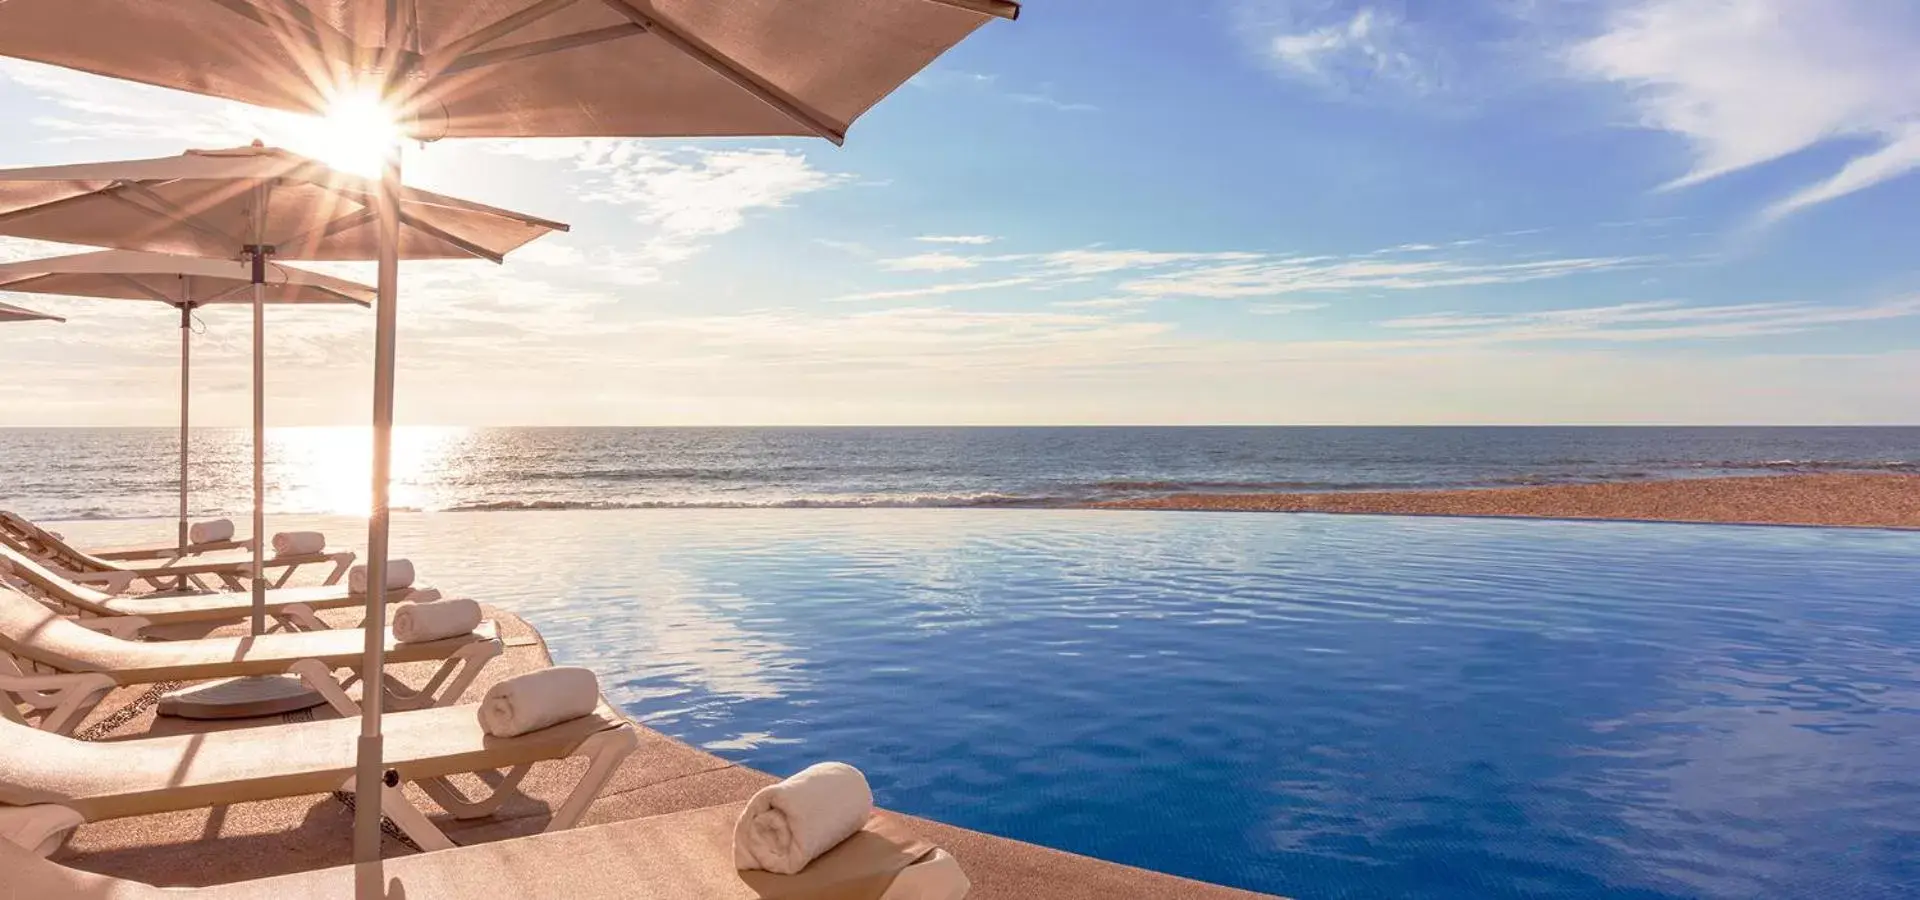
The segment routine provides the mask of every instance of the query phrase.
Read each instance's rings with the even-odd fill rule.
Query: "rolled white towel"
[[[476,601],[462,597],[404,604],[397,609],[391,620],[391,628],[396,641],[407,643],[433,641],[470,633],[481,624],[482,610]]]
[[[190,526],[188,534],[189,542],[197,544],[229,541],[235,533],[234,523],[229,519],[221,518],[194,523]]]
[[[409,587],[413,582],[415,576],[413,564],[405,559],[388,559],[386,571],[386,588],[391,590]],[[367,567],[364,563],[351,567],[348,576],[349,593],[364,594],[368,589],[368,578]]]
[[[499,737],[510,737],[527,733],[590,714],[598,707],[600,695],[597,679],[591,670],[579,667],[554,667],[503,680],[488,690],[479,708],[479,720],[487,734]]]
[[[325,551],[327,542],[323,533],[311,531],[279,532],[273,536],[271,544],[275,556],[288,556],[320,553]]]
[[[762,788],[751,798],[736,823],[734,835],[734,860],[738,869],[761,869],[779,874],[797,874],[809,863],[861,829],[873,813],[871,789],[860,770],[841,762],[818,763],[781,782]]]

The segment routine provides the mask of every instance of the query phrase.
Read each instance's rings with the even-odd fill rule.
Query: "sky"
[[[1031,0],[1017,23],[993,22],[866,115],[841,149],[819,140],[449,141],[406,150],[410,183],[570,223],[573,231],[529,245],[506,262],[407,263],[402,270],[398,420],[443,425],[1152,424],[1859,424],[1920,422],[1920,68],[1920,4],[1895,0]],[[339,155],[337,136],[306,119],[24,63],[0,60],[0,166],[156,156],[259,139],[305,153]],[[0,324],[0,421],[8,425],[164,425],[177,421],[178,315],[163,307],[0,294],[0,301],[68,315],[69,323]],[[268,418],[275,425],[355,425],[370,417],[372,314],[342,309],[269,313]],[[197,313],[194,409],[202,425],[247,423],[249,313],[235,307]],[[0,239],[0,259],[63,249]]]

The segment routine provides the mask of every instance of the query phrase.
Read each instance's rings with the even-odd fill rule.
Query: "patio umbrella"
[[[264,351],[262,327],[273,259],[332,260],[371,259],[383,250],[411,259],[481,258],[499,262],[509,250],[566,225],[395,185],[389,191],[296,154],[257,145],[229,150],[191,151],[172,157],[112,162],[0,170],[0,235],[124,249],[244,260],[254,309],[254,575],[253,632],[264,632],[264,582],[259,573],[264,523]],[[377,194],[388,198],[391,239],[382,244],[373,206]]]
[[[188,543],[190,380],[190,346],[192,310],[208,305],[252,302],[252,267],[237,261],[131,251],[111,250],[0,264],[0,291],[106,299],[157,302],[176,308],[180,314],[180,490],[177,527],[179,545],[183,550]],[[374,289],[350,281],[278,264],[268,265],[261,294],[264,303],[297,305],[338,304],[369,306],[374,297]]]
[[[166,87],[301,112],[323,112],[340,97],[372,91],[413,138],[480,137],[818,136],[839,144],[856,118],[991,18],[1016,19],[1020,6],[1010,0],[160,0],[9,0],[0,4],[0,54]],[[380,255],[376,328],[372,518],[369,523],[369,616],[383,615],[398,258]],[[379,890],[377,804],[361,802],[355,828],[355,860],[373,864],[364,890]],[[383,241],[397,241],[400,162],[397,146],[383,165],[378,213]],[[379,776],[379,698],[364,702],[358,785]],[[382,644],[370,631],[362,667],[369,675],[380,671]]]
[[[0,322],[52,321],[57,322],[65,322],[63,318],[0,302]]]

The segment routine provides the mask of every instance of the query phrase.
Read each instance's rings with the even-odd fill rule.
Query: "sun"
[[[394,113],[375,92],[367,90],[354,90],[337,94],[332,98],[316,132],[311,136],[312,156],[338,170],[369,177],[378,176],[385,156],[395,144],[405,137]]]

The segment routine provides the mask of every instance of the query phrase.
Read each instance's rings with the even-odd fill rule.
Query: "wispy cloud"
[[[927,271],[931,272],[948,271],[973,268],[980,264],[974,258],[948,253],[935,252],[885,259],[878,262],[881,268],[892,271]]]
[[[936,234],[918,236],[914,240],[926,243],[967,245],[984,245],[994,243],[998,238],[994,236],[975,234],[945,235]]]
[[[950,70],[937,70],[919,73],[909,83],[920,88],[966,91],[996,97],[1019,104],[1038,106],[1060,112],[1077,113],[1098,112],[1098,107],[1092,104],[1061,99],[1054,85],[1048,84],[1026,87],[1009,87],[998,74]]]
[[[1020,276],[1000,279],[967,282],[945,283],[904,289],[867,292],[842,296],[834,299],[841,302],[872,301],[915,298],[1032,285],[1040,279],[1029,276]]]
[[[1667,187],[1685,187],[1780,158],[1837,138],[1865,139],[1875,147],[1821,182],[1804,187],[1769,207],[1765,216],[1774,218],[1869,187],[1920,167],[1920,79],[1914,78],[1912,48],[1920,36],[1920,6],[1889,0],[1636,0],[1615,5],[1599,33],[1573,46],[1567,60],[1574,73],[1628,89],[1642,125],[1681,136],[1694,156],[1690,168]]]
[[[1674,301],[1645,301],[1604,306],[1496,314],[1435,314],[1396,318],[1379,323],[1385,328],[1419,333],[1439,343],[1583,342],[1632,342],[1725,339],[1793,334],[1831,325],[1920,317],[1920,297],[1909,297],[1862,305],[1830,306],[1805,303],[1765,303],[1690,305]]]
[[[1618,269],[1640,261],[1616,257],[1570,258],[1494,263],[1453,260],[1391,261],[1360,258],[1298,257],[1203,267],[1124,282],[1120,290],[1154,296],[1177,296],[1221,299],[1271,297],[1294,294],[1366,290],[1410,290],[1523,283]]]
[[[1424,79],[1411,56],[1397,45],[1396,33],[1402,26],[1401,21],[1390,13],[1363,5],[1349,16],[1329,24],[1297,30],[1283,30],[1267,39],[1266,52],[1284,73],[1332,85],[1346,85],[1356,80],[1386,79],[1404,82],[1424,90]]]

